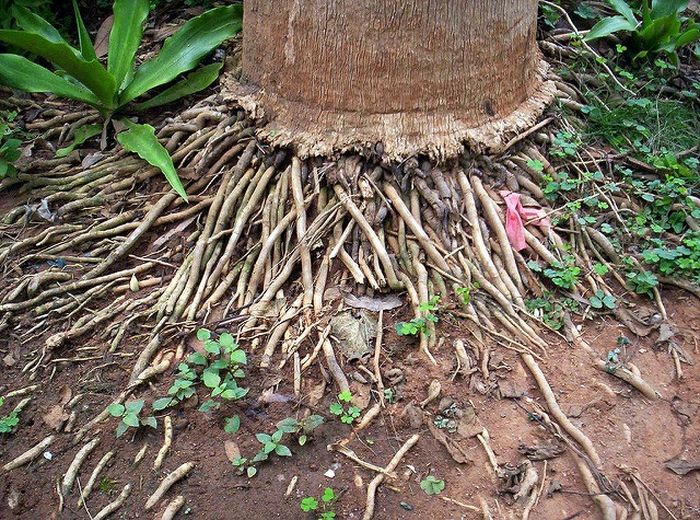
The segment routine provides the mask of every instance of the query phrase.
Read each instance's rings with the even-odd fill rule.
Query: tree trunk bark
[[[553,87],[543,80],[545,69],[536,44],[537,0],[527,0],[323,0],[245,0],[242,71],[238,82],[227,81],[228,87],[243,106],[268,121],[264,134],[276,144],[294,144],[301,155],[326,155],[334,152],[378,146],[393,159],[422,152],[442,158],[461,153],[465,144],[478,149],[497,149],[509,136],[532,123],[551,98]]]

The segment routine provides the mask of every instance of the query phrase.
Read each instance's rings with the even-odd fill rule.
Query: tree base
[[[407,157],[424,154],[439,162],[461,155],[466,148],[477,153],[499,153],[510,139],[533,124],[555,97],[556,88],[553,82],[546,79],[549,64],[541,60],[536,79],[525,100],[509,115],[487,121],[477,126],[467,121],[474,120],[457,112],[363,114],[355,112],[330,112],[283,98],[277,94],[258,87],[233,74],[222,79],[222,94],[225,100],[242,106],[258,124],[257,136],[276,147],[292,147],[300,158],[327,156],[349,152],[378,151],[389,159],[399,161]]]

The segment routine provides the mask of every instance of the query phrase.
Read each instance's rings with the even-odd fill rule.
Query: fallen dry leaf
[[[51,407],[46,413],[42,415],[42,419],[47,426],[51,429],[59,431],[61,427],[68,419],[69,415],[63,411],[63,406],[59,404]]]
[[[665,467],[678,475],[682,476],[687,474],[690,472],[700,470],[700,462],[687,461],[683,459],[678,458],[674,458],[664,463]]]
[[[64,385],[59,391],[60,400],[59,401],[60,404],[63,405],[67,404],[71,399],[72,397],[72,392],[71,388],[66,385]]]
[[[224,449],[227,457],[230,462],[232,462],[240,457],[240,450],[237,444],[234,441],[228,440],[224,442]]]
[[[113,23],[114,16],[110,14],[104,21],[99,28],[95,37],[94,46],[96,56],[99,58],[106,56],[108,51],[108,46],[109,36]]]

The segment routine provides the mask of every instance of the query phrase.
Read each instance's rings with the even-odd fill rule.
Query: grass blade
[[[137,124],[132,122],[127,119],[120,119],[129,129],[118,134],[117,139],[124,149],[133,152],[150,164],[160,169],[171,186],[181,197],[187,201],[187,194],[176,172],[172,159],[167,151],[160,143],[157,138],[153,127],[146,124]]]

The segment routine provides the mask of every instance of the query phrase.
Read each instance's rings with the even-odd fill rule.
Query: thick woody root
[[[119,151],[83,168],[76,156],[29,166],[3,186],[31,192],[32,200],[44,201],[54,224],[48,227],[23,206],[3,216],[2,231],[14,239],[0,244],[0,258],[9,282],[0,292],[0,331],[14,327],[17,320],[28,315],[37,323],[25,335],[68,320],[68,328],[49,336],[24,369],[33,373],[57,360],[55,354],[83,336],[98,334],[113,354],[135,327],[150,322],[150,341],[138,354],[129,384],[116,401],[124,401],[140,384],[163,372],[184,353],[165,349],[183,325],[198,323],[224,327],[235,322],[240,336],[248,340],[262,367],[291,365],[295,389],[300,387],[304,372],[321,356],[340,390],[349,387],[324,324],[319,324],[340,289],[367,296],[390,291],[406,292],[415,318],[427,320],[427,332],[420,334],[420,349],[428,362],[436,363],[437,336],[422,304],[439,294],[445,298],[463,288],[470,288],[470,298],[462,298],[466,329],[477,346],[492,340],[534,362],[547,358],[546,327],[525,310],[524,299],[542,294],[543,286],[528,270],[527,259],[550,265],[573,253],[580,265],[591,266],[586,250],[593,242],[596,254],[614,261],[603,239],[584,227],[581,235],[591,239],[565,252],[559,231],[526,224],[527,251],[514,251],[505,230],[505,209],[501,191],[520,193],[524,206],[547,206],[539,186],[541,175],[527,164],[539,160],[547,172],[552,167],[532,142],[546,142],[549,136],[539,131],[512,141],[514,148],[499,159],[466,155],[441,166],[415,157],[397,165],[376,154],[302,160],[287,152],[270,150],[254,139],[254,128],[242,111],[232,112],[212,97],[164,124],[158,133],[182,172],[193,172],[196,179],[188,184],[189,206],[170,192],[148,196],[140,195],[163,187],[159,173]],[[579,297],[608,285],[592,273],[572,290]],[[78,431],[79,439],[108,415],[104,411]],[[35,274],[26,267],[40,263],[48,268]],[[99,326],[124,315],[128,318],[111,327]],[[139,256],[146,238],[156,235],[146,252]],[[100,208],[114,209],[114,216],[99,216]],[[62,358],[60,362],[81,362],[80,356]],[[107,300],[107,305],[95,312],[93,303]]]

